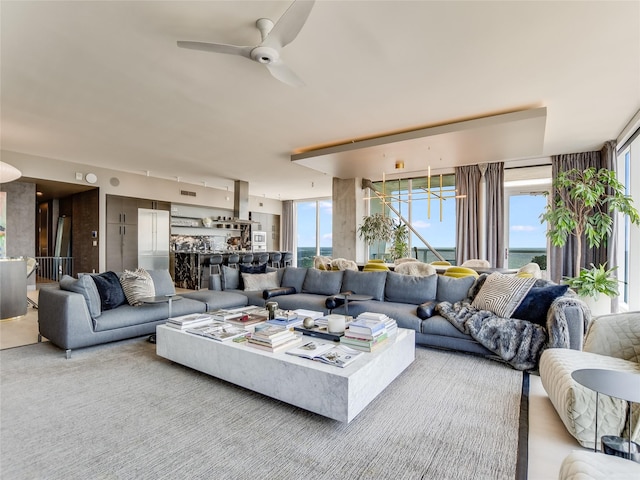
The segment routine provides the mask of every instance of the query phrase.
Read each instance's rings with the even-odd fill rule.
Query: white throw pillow
[[[152,279],[149,273],[144,268],[139,268],[134,271],[125,270],[120,278],[120,282],[127,300],[130,305],[135,306],[142,304],[140,300],[142,298],[155,296],[155,287]]]
[[[487,310],[503,318],[510,318],[513,313],[517,308],[535,283],[536,278],[522,278],[511,275],[506,275],[495,272],[489,275],[478,293],[472,302],[472,306],[480,310]]]
[[[275,271],[262,274],[256,274],[242,273],[242,277],[245,291],[259,291],[279,287],[278,280],[278,272]]]

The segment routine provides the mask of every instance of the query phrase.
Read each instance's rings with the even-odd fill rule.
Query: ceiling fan
[[[304,82],[291,70],[283,62],[280,55],[280,50],[294,40],[304,25],[313,6],[315,0],[307,1],[298,0],[293,2],[276,23],[266,18],[261,18],[256,21],[256,26],[260,31],[262,39],[261,43],[256,46],[241,46],[213,43],[186,41],[178,41],[177,46],[183,48],[235,55],[239,55],[265,65],[273,77],[291,86],[303,86]]]

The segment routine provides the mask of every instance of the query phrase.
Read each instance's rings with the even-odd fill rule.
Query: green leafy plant
[[[400,258],[409,257],[409,251],[408,242],[409,232],[406,224],[402,223],[399,223],[394,226],[393,233],[392,255],[394,260]]]
[[[597,299],[599,292],[610,297],[614,297],[619,294],[618,287],[619,281],[613,276],[613,272],[619,267],[613,267],[607,271],[605,263],[597,267],[592,263],[590,269],[582,268],[578,276],[574,277],[565,277],[565,283],[579,295],[585,297],[590,296]]]
[[[377,213],[363,217],[363,221],[357,231],[360,237],[370,246],[377,242],[384,243],[391,240],[393,235],[395,225],[392,219],[388,216],[378,213]],[[378,246],[378,257],[380,257],[380,243]]]
[[[559,173],[553,183],[555,190],[553,199],[540,218],[542,222],[547,221],[549,226],[547,234],[554,246],[563,247],[570,236],[576,236],[575,263],[575,276],[580,276],[583,250],[582,239],[584,234],[589,248],[598,247],[611,235],[613,220],[610,214],[618,212],[627,215],[632,223],[640,225],[640,216],[634,207],[632,199],[625,194],[624,186],[617,180],[614,170],[590,168],[584,170],[574,169]]]
[[[547,256],[545,255],[541,255],[537,256],[534,256],[530,262],[538,264],[541,270],[546,270],[547,268]]]

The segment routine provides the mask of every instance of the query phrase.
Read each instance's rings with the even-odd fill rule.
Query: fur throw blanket
[[[547,329],[541,326],[528,321],[512,318],[502,318],[489,311],[475,309],[468,300],[452,304],[448,302],[440,302],[436,308],[439,314],[446,319],[462,333],[469,335],[479,343],[518,370],[531,370],[537,368],[538,362],[543,350],[548,347],[569,348],[569,340],[568,327],[564,311],[565,306],[574,305],[581,307],[587,323],[589,319],[589,311],[580,300],[569,297],[560,297],[553,302],[547,314]]]

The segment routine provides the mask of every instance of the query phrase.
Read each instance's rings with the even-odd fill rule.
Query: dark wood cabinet
[[[136,198],[107,195],[106,202],[107,232],[106,245],[106,269],[120,272],[126,269],[133,270],[137,268],[138,258],[138,199]]]

